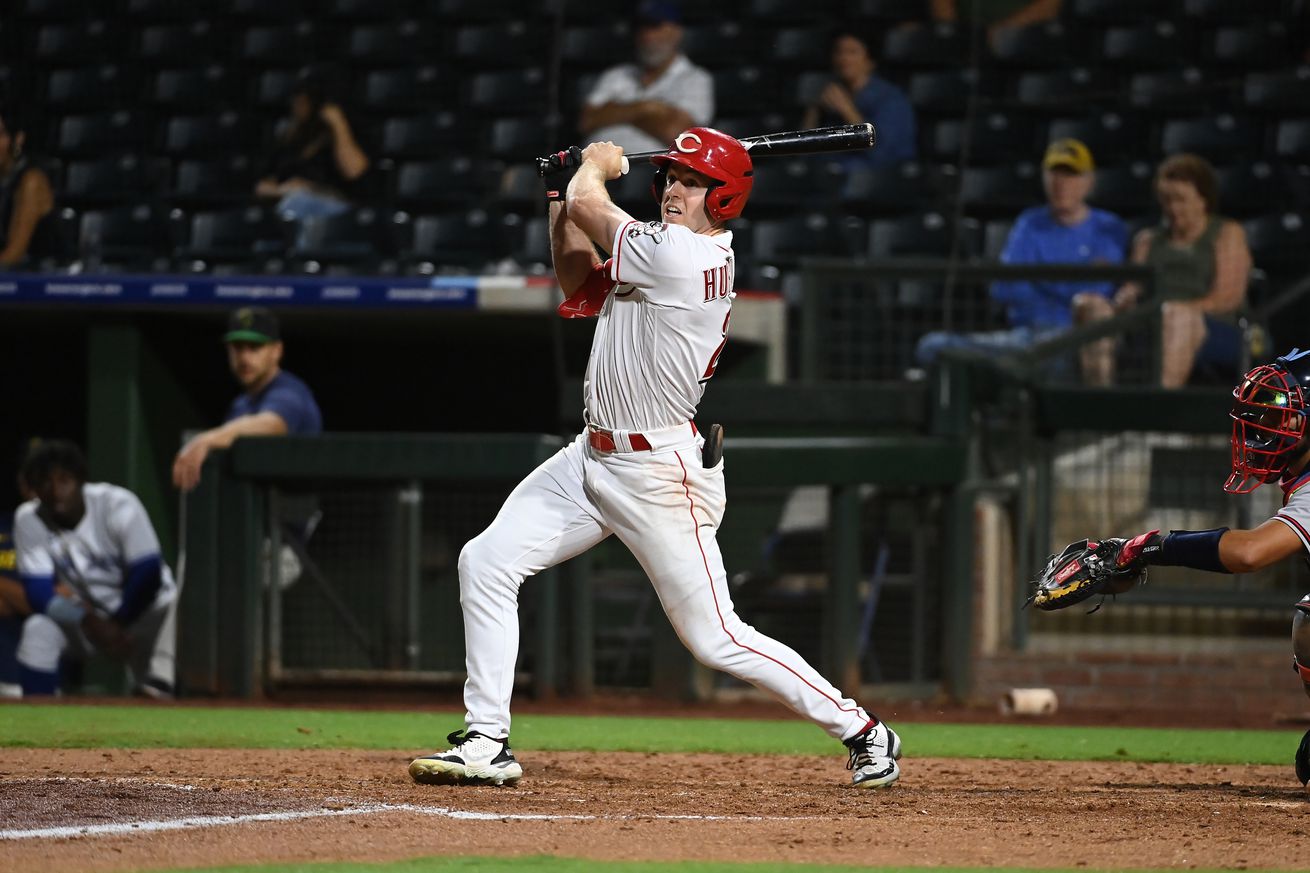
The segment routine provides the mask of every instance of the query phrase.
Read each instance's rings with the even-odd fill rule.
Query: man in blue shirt
[[[199,484],[202,465],[210,450],[227,448],[239,437],[319,434],[322,430],[321,413],[311,391],[301,379],[280,368],[283,349],[278,321],[271,311],[262,307],[244,307],[233,312],[223,339],[227,347],[230,368],[243,390],[231,404],[224,424],[196,435],[177,454],[173,469],[174,485],[186,492]]]
[[[1043,182],[1048,203],[1025,210],[1015,221],[999,260],[1006,264],[1119,264],[1123,261],[1128,240],[1128,228],[1117,215],[1086,205],[1094,182],[1094,159],[1085,144],[1072,138],[1052,142],[1043,159]],[[997,281],[991,287],[991,298],[1004,305],[1010,326],[1009,330],[964,334],[933,332],[921,338],[915,351],[918,362],[926,367],[944,348],[965,348],[980,351],[1003,351],[1021,349],[1082,323],[1111,315],[1115,284],[1108,281]],[[1082,353],[1083,378],[1088,384],[1105,385],[1110,381],[1111,358],[1098,340]]]
[[[803,116],[801,127],[807,129],[824,125],[873,123],[878,133],[878,148],[833,155],[849,172],[870,167],[891,165],[916,158],[916,132],[914,111],[908,98],[902,90],[874,73],[876,66],[868,40],[852,32],[841,32],[833,40],[831,58],[835,79],[825,86]]]

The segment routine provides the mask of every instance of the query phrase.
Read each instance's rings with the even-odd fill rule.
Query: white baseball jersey
[[[698,234],[685,227],[655,221],[644,223],[633,220],[620,226],[614,238],[608,268],[615,287],[601,311],[595,332],[585,380],[585,405],[588,424],[609,430],[650,431],[692,421],[706,382],[712,376],[726,341],[734,290],[734,262],[731,231],[715,235]]]
[[[103,609],[113,613],[122,603],[124,582],[128,569],[140,560],[161,555],[159,541],[139,497],[127,489],[107,483],[86,483],[82,489],[86,512],[74,530],[52,531],[37,515],[38,500],[31,500],[18,508],[14,523],[14,537],[19,575],[27,577],[55,578],[64,581],[80,593],[84,586]],[[165,563],[161,570],[161,587],[155,602],[165,602],[175,594],[175,584],[170,570]]]
[[[628,103],[643,100],[656,100],[676,107],[686,112],[692,119],[691,127],[708,125],[715,114],[713,79],[707,71],[695,65],[685,55],[678,55],[662,75],[646,86],[641,83],[641,68],[633,64],[625,64],[610,68],[603,73],[586,99],[587,106],[596,106],[611,102]],[[634,125],[623,124],[604,127],[590,133],[589,141],[612,141],[623,147],[627,153],[665,149],[669,143],[657,139]]]
[[[1310,473],[1305,473],[1284,485],[1284,506],[1272,517],[1287,526],[1297,535],[1306,551],[1305,557],[1310,563]]]

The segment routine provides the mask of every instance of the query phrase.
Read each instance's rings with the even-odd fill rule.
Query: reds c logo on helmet
[[[747,149],[734,137],[712,128],[696,127],[680,133],[667,153],[652,157],[651,162],[657,167],[651,192],[657,201],[661,200],[669,163],[675,163],[704,174],[715,182],[705,196],[706,209],[712,220],[722,221],[738,217],[742,212],[753,185],[753,165]]]

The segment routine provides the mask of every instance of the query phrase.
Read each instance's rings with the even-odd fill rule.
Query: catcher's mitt
[[[1098,594],[1102,596],[1120,594],[1145,581],[1147,573],[1145,563],[1135,556],[1121,564],[1121,555],[1128,540],[1120,538],[1107,538],[1099,542],[1084,540],[1071,543],[1059,554],[1050,556],[1043,570],[1034,581],[1035,590],[1026,603],[1048,611],[1062,609]]]

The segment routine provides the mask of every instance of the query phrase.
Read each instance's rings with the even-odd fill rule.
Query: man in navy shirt
[[[1074,138],[1052,142],[1043,159],[1043,181],[1048,203],[1022,211],[1012,227],[999,261],[1009,264],[1119,264],[1123,261],[1128,240],[1128,229],[1115,214],[1086,205],[1094,182],[1094,162],[1087,146]],[[1079,324],[1111,315],[1115,283],[1087,281],[997,281],[991,287],[991,298],[1005,307],[1010,329],[966,335],[933,331],[920,339],[915,356],[921,365],[929,365],[945,347],[1000,352],[1023,348]],[[1090,384],[1105,385],[1110,381],[1110,360],[1098,340],[1082,354],[1083,379]]]
[[[227,448],[239,437],[319,434],[322,430],[321,413],[311,391],[301,379],[279,368],[283,352],[279,323],[273,313],[263,307],[244,307],[233,312],[223,339],[227,347],[230,368],[243,390],[231,404],[224,424],[196,435],[177,454],[173,469],[174,484],[186,492],[199,484],[202,465],[210,450]]]

